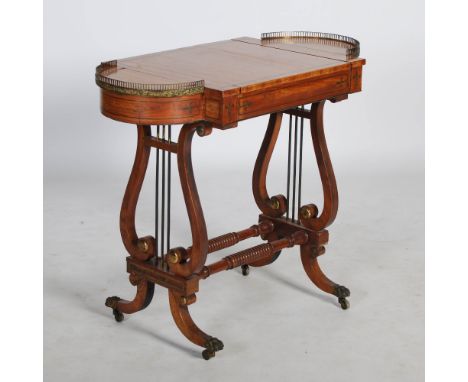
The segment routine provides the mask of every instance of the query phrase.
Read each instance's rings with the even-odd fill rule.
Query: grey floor
[[[45,381],[256,381],[262,379],[272,381],[401,381],[424,381],[424,180],[422,174],[339,174],[340,208],[338,218],[330,230],[330,243],[321,261],[322,268],[329,277],[351,289],[351,310],[341,311],[334,298],[319,291],[307,278],[302,268],[297,249],[289,249],[272,265],[251,271],[249,277],[243,277],[237,269],[202,281],[197,303],[191,307],[195,320],[204,331],[224,341],[225,349],[208,362],[201,359],[199,348],[186,340],[175,327],[169,312],[166,290],[157,287],[152,304],[145,310],[129,316],[121,323],[116,323],[104,302],[110,294],[132,299],[135,290],[128,282],[124,261],[125,253],[118,233],[118,211],[127,174],[104,178],[48,179],[45,184],[44,319]],[[210,236],[248,227],[256,221],[257,211],[250,194],[249,179],[228,183],[239,175],[228,171],[223,174],[223,194],[218,193],[219,185],[207,174],[200,174],[200,192],[205,207]],[[151,234],[152,193],[149,187],[143,194],[139,211],[140,233]],[[189,233],[182,210],[174,207],[173,226],[173,244],[189,245]],[[231,251],[226,250],[210,256],[215,260]],[[244,249],[257,241],[252,240],[239,246]]]

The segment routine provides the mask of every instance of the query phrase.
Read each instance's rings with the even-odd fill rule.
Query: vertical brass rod
[[[287,172],[287,201],[288,205],[287,208],[286,217],[289,218],[290,200],[290,177],[291,157],[291,144],[292,124],[292,117],[293,116],[289,115],[289,126],[288,147],[288,162],[287,167],[288,165]]]
[[[304,123],[304,119],[302,116],[300,119],[300,136],[299,157],[299,171],[298,192],[298,211],[300,210],[301,206],[302,181],[302,169],[303,143],[303,137]],[[304,105],[303,104],[300,108],[304,110]]]
[[[159,152],[160,152],[159,148],[156,148],[156,162],[155,185],[155,235],[154,258],[155,265],[158,261],[158,249],[159,227]],[[156,134],[158,139],[160,136],[160,125],[157,125]]]
[[[292,199],[293,197],[292,204],[292,219],[294,222],[295,218],[295,214],[296,206],[295,208],[296,194],[296,184],[297,162],[297,148],[298,118],[296,115],[294,118],[294,151],[293,178],[293,194]]]
[[[165,191],[166,185],[165,187],[166,175],[166,151],[162,150],[162,169],[161,174],[162,172],[161,187],[162,192],[161,203],[161,244],[160,263],[162,267],[164,257],[165,241]],[[167,138],[166,137],[166,125],[163,125],[163,139]]]
[[[171,157],[171,153],[168,153],[168,188],[167,205],[168,203],[167,210],[167,248],[166,253],[168,253],[170,248],[170,239],[171,217]],[[169,125],[168,128],[169,142],[171,142],[172,138],[171,125]]]

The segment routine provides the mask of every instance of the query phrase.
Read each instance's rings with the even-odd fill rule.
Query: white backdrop
[[[200,380],[258,378],[304,380],[314,374],[324,381],[341,381],[349,378],[364,381],[422,381],[423,376],[424,154],[424,1],[248,1],[226,2],[205,0],[180,2],[85,0],[81,1],[45,0],[44,16],[44,112],[45,232],[44,243],[45,375],[47,380],[138,380],[147,380],[158,375],[165,382],[200,375]],[[158,290],[151,306],[117,326],[102,302],[107,296],[117,294],[130,299],[134,290],[126,280],[123,258],[125,254],[118,232],[119,205],[133,160],[137,128],[105,118],[99,111],[99,91],[94,82],[94,67],[103,61],[241,36],[259,37],[263,31],[311,30],[349,35],[361,41],[361,56],[367,60],[363,76],[363,92],[350,95],[348,101],[325,105],[325,128],[340,192],[340,209],[336,222],[330,227],[331,241],[323,262],[326,274],[352,289],[351,310],[341,313],[330,296],[324,296],[305,278],[296,254],[282,257],[269,268],[254,270],[246,281],[234,273],[226,273],[202,289],[193,309],[200,327],[224,340],[226,349],[207,364],[201,362],[197,348],[190,345],[176,330],[169,314],[165,294]],[[250,192],[251,171],[268,121],[263,117],[239,123],[239,128],[223,132],[214,130],[212,135],[194,143],[194,165],[210,236],[253,225],[258,212]],[[286,148],[284,133],[274,155],[269,182],[273,194],[284,193]],[[142,234],[152,234],[152,178],[148,179],[139,208],[138,223]],[[311,153],[305,165],[304,193],[320,204],[320,187]],[[174,242],[190,245],[183,208],[174,207]],[[174,202],[181,195],[174,180]]]

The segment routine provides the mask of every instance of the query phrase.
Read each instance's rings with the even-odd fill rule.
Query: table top
[[[219,99],[234,95],[243,95],[314,78],[319,78],[336,73],[351,73],[352,68],[361,67],[366,61],[359,58],[359,42],[349,37],[313,32],[276,32],[263,34],[261,39],[243,37],[122,59],[105,62],[96,68],[96,82],[104,90],[118,94],[130,96],[155,97],[170,97],[187,96],[205,93]],[[349,93],[350,88],[341,93]]]

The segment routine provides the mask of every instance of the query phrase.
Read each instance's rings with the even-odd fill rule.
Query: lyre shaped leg
[[[184,336],[190,341],[195,344],[205,348],[205,349],[202,353],[203,358],[207,360],[215,356],[216,352],[221,350],[225,347],[220,340],[205,333],[196,325],[191,317],[187,304],[184,301],[182,295],[171,290],[169,290],[169,302],[172,315],[177,326]]]
[[[275,113],[270,115],[268,126],[255,165],[252,180],[252,189],[255,201],[257,205],[263,214],[273,217],[280,217],[286,212],[287,206],[286,198],[282,195],[277,195],[270,198],[266,186],[266,180],[269,163],[277,140],[281,125],[282,117],[282,113]]]
[[[324,132],[323,117],[323,111],[325,100],[312,104],[311,111],[311,132],[316,159],[319,170],[323,191],[323,198],[324,202],[322,212],[318,217],[318,208],[313,204],[301,206],[299,215],[301,223],[308,228],[317,231],[323,230],[333,222],[337,214],[338,208],[338,194],[336,181],[330,157],[328,150]]]
[[[324,202],[322,212],[318,216],[318,208],[313,204],[301,206],[299,215],[301,223],[308,228],[317,231],[323,230],[333,222],[337,214],[338,206],[338,195],[337,186],[333,169],[325,138],[323,120],[323,111],[325,100],[312,104],[311,111],[311,132],[316,159],[318,164],[323,191],[323,196]],[[319,266],[317,257],[325,252],[324,246],[305,245],[301,247],[301,259],[305,271],[313,283],[319,288],[325,292],[337,296],[340,304],[343,309],[349,308],[349,301],[345,298],[350,296],[350,291],[345,287],[335,283],[328,278],[323,272]]]
[[[269,165],[276,143],[280,131],[282,119],[282,113],[275,113],[270,115],[267,129],[260,149],[258,154],[253,173],[252,180],[252,189],[255,201],[259,209],[266,215],[274,217],[279,217],[283,215],[287,209],[287,201],[283,194],[270,197],[267,190],[266,179]],[[281,251],[279,251],[270,258],[258,261],[250,264],[255,267],[263,266],[271,263],[277,259]],[[264,238],[271,242],[279,238],[276,232],[272,232]],[[243,268],[243,275],[248,274],[247,267]]]
[[[138,238],[135,227],[135,213],[138,200],[142,185],[144,180],[150,153],[150,147],[146,146],[144,141],[146,137],[151,136],[151,127],[147,125],[137,125],[138,134],[136,154],[131,174],[126,189],[121,208],[120,217],[120,230],[122,239],[126,249],[131,257],[144,261],[153,255],[153,243],[154,239],[149,237],[145,238],[146,245],[141,248],[138,244]],[[123,320],[123,313],[134,313],[147,307],[150,303],[152,299],[154,291],[154,284],[139,278],[135,275],[131,273],[130,278],[130,282],[137,287],[136,297],[131,301],[124,300],[116,296],[110,297],[106,299],[105,305],[113,309],[114,318],[119,322]]]
[[[124,196],[122,203],[120,215],[120,230],[122,239],[126,249],[131,256],[137,259],[145,261],[153,255],[153,245],[154,239],[148,237],[145,244],[141,248],[138,244],[138,238],[135,226],[135,214],[139,196],[145,176],[150,154],[150,147],[145,145],[145,138],[151,136],[151,126],[145,125],[138,125],[138,137],[137,146],[134,163]]]
[[[193,136],[196,131],[199,136],[209,135],[211,132],[211,127],[200,122],[201,123],[187,124],[182,127],[179,135],[177,156],[178,170],[183,194],[190,223],[192,238],[192,244],[191,255],[189,261],[183,263],[169,264],[171,271],[179,275],[186,277],[194,274],[200,272],[205,263],[208,252],[208,241],[207,230],[203,212],[193,172],[191,149]]]

